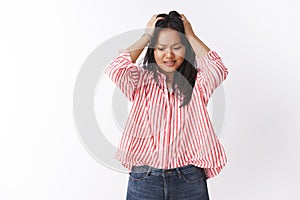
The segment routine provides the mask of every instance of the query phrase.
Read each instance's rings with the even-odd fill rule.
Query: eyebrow
[[[170,46],[175,46],[179,44],[182,44],[182,42],[178,42],[172,45]],[[156,45],[166,46],[167,46],[167,45],[159,43]]]

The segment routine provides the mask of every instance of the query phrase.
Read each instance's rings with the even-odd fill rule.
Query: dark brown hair
[[[174,79],[173,84],[177,84],[178,90],[174,91],[175,95],[179,98],[183,99],[183,103],[178,107],[181,107],[189,103],[192,93],[195,82],[197,71],[195,59],[195,53],[185,34],[184,30],[184,26],[179,13],[175,11],[172,11],[167,14],[160,14],[156,17],[163,17],[163,19],[157,21],[155,25],[154,33],[147,50],[143,62],[143,68],[154,72],[154,77],[157,81],[157,76],[156,72],[157,66],[154,56],[154,48],[156,44],[158,38],[159,32],[167,28],[174,30],[178,32],[180,36],[181,41],[185,47],[185,55],[184,60],[180,67],[175,71],[179,72],[174,74]]]

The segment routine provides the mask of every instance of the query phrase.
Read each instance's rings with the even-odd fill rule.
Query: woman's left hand
[[[185,33],[186,36],[189,37],[193,37],[195,35],[191,25],[189,21],[187,19],[184,14],[181,14],[181,18],[183,22]]]

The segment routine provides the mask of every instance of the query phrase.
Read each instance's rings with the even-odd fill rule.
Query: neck
[[[159,71],[165,75],[166,77],[166,82],[169,83],[173,83],[174,76],[174,72],[165,72],[159,69]]]
[[[166,81],[169,83],[172,83],[173,81],[173,77],[167,77]]]
[[[165,73],[166,77],[166,81],[170,83],[172,83],[174,78],[174,73]]]

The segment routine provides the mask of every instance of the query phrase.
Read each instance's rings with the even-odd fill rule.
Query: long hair
[[[163,19],[157,21],[155,25],[154,33],[147,50],[143,62],[143,68],[148,70],[153,71],[155,80],[157,80],[157,72],[156,74],[157,65],[154,56],[154,49],[157,42],[158,36],[161,31],[167,28],[172,29],[178,32],[180,36],[181,41],[185,47],[185,53],[184,60],[180,67],[176,71],[174,74],[173,84],[177,86],[177,89],[173,90],[178,99],[179,97],[184,102],[178,107],[181,107],[189,103],[195,83],[197,71],[195,59],[195,53],[185,34],[184,30],[184,26],[179,13],[175,11],[172,11],[167,14],[160,14],[156,17],[163,17]]]

